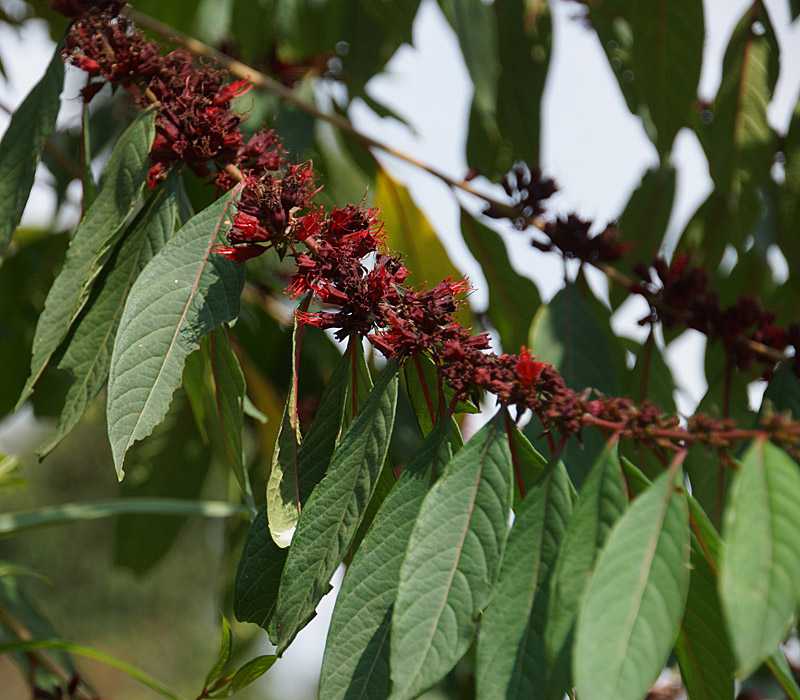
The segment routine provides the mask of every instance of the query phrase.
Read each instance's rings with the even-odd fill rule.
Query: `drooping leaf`
[[[719,548],[719,537],[695,500],[689,505],[695,523],[701,518],[705,519],[705,531],[712,530],[715,542],[707,535],[701,543],[696,534],[692,534],[691,576],[684,614],[674,651],[679,664],[683,681],[692,700],[728,700],[734,696],[734,680],[735,662],[727,634],[717,587],[716,556],[709,560],[709,554]]]
[[[616,8],[625,6],[633,38],[632,68],[633,76],[623,74],[622,79],[632,83],[641,98],[640,112],[646,106],[646,117],[653,123],[655,134],[649,134],[664,160],[668,156],[677,132],[689,123],[691,107],[695,101],[702,63],[704,40],[704,17],[702,0],[660,0],[655,5],[651,3],[610,3]]]
[[[423,499],[451,457],[448,423],[440,421],[406,467],[393,490],[382,504],[371,527],[348,568],[331,621],[321,675],[319,700],[341,699],[356,696],[369,700],[383,700],[389,696],[392,687],[389,665],[391,619],[403,557]]]
[[[269,531],[265,505],[259,512],[250,528],[238,566],[234,590],[234,612],[237,620],[252,622],[269,631],[272,640],[277,641],[276,626],[273,618],[277,601],[280,581],[288,550],[279,547],[273,540]],[[322,478],[327,470],[336,445],[343,420],[344,403],[348,384],[350,360],[346,353],[341,359],[329,381],[322,398],[315,418],[298,452],[298,463],[300,499],[301,505],[305,504],[314,487]]]
[[[530,326],[534,315],[542,302],[534,281],[517,273],[511,265],[504,243],[499,235],[479,222],[462,208],[461,213],[461,230],[463,238],[475,258],[480,264],[487,281],[489,293],[488,317],[499,333],[503,349],[509,352],[519,352],[520,348],[527,343]]]
[[[495,108],[490,110],[488,92],[484,89],[474,97],[470,116],[467,143],[467,161],[470,166],[490,179],[496,181],[509,171],[515,161],[520,160],[537,167],[540,161],[540,105],[550,60],[552,36],[552,28],[549,4],[544,0],[502,0],[493,4],[494,22],[486,21],[484,32],[490,32],[494,23],[497,31],[496,43],[500,65]],[[491,63],[479,70],[485,72],[492,68]],[[491,75],[487,72],[482,81],[487,82]],[[479,28],[473,27],[471,32],[478,34]],[[487,10],[481,9],[474,12],[484,14]],[[459,25],[459,33],[465,32]],[[484,37],[483,42],[492,41]]]
[[[122,478],[125,453],[134,442],[148,435],[163,418],[175,389],[179,386],[186,356],[197,348],[202,337],[221,323],[235,319],[238,314],[239,300],[244,279],[244,267],[213,253],[212,248],[234,200],[241,189],[237,188],[191,219],[161,250],[147,265],[134,284],[124,309],[114,347],[109,375],[107,416],[109,437],[118,478]]]
[[[622,354],[617,338],[612,341],[609,323],[610,312],[605,307],[584,298],[576,285],[570,283],[549,302],[538,309],[531,326],[528,346],[538,359],[553,364],[560,373],[568,386],[579,391],[590,388],[612,395],[619,395],[618,368]],[[583,446],[571,440],[560,454],[576,487],[580,490],[582,484],[604,444],[603,437],[591,430],[583,435]],[[541,427],[537,420],[531,420],[524,431],[537,449],[546,457],[550,457],[549,445],[541,436]]]
[[[639,497],[610,533],[585,592],[578,615],[573,652],[573,670],[578,693],[583,700],[615,698],[619,700],[638,700],[644,696],[663,668],[678,632],[689,584],[689,517],[685,491],[675,487],[675,474],[666,472]]]
[[[76,320],[65,342],[66,349],[58,364],[59,369],[69,370],[73,377],[55,433],[36,452],[42,459],[72,430],[107,379],[114,340],[127,296],[137,276],[146,264],[173,234],[177,215],[175,190],[171,183],[154,193],[132,223],[115,250],[93,288],[86,305]]]
[[[572,511],[572,503],[568,477],[562,463],[557,463],[543,475],[526,497],[516,515],[490,602],[482,618],[477,642],[476,695],[477,699],[505,698],[509,700],[516,698],[533,700],[537,698],[562,697],[567,687],[549,688],[548,665],[544,645],[545,623],[548,606],[549,577]]]
[[[266,492],[266,504],[271,536],[279,547],[288,547],[295,530],[300,511],[298,450],[302,440],[297,412],[298,368],[300,347],[304,326],[295,320],[292,336],[292,363],[291,380],[273,452],[270,472]],[[304,305],[307,310],[308,301]]]
[[[425,498],[411,536],[401,571],[392,624],[391,646],[392,700],[404,700],[416,697],[443,677],[465,652],[473,638],[473,620],[486,604],[499,566],[508,527],[512,480],[510,452],[502,415],[498,414],[474,436],[451,460],[444,473]]]
[[[0,262],[4,257],[13,233],[21,218],[34,181],[35,171],[45,142],[55,129],[56,118],[60,107],[60,94],[63,88],[64,70],[61,55],[63,40],[56,47],[45,74],[14,113],[0,143]]]
[[[676,171],[668,162],[657,168],[652,168],[646,171],[639,185],[632,194],[619,220],[618,227],[621,240],[632,244],[632,254],[624,257],[615,264],[630,274],[630,262],[634,260],[649,263],[661,250],[668,223],[672,212],[676,182]],[[629,297],[629,292],[621,285],[609,281],[609,296],[612,307],[616,309]]]
[[[270,626],[274,614],[281,577],[286,561],[287,550],[278,547],[270,535],[266,510],[266,506],[262,506],[249,529],[237,570],[234,589],[234,615],[240,622],[252,622],[267,630]],[[274,643],[276,639],[274,632],[270,632],[270,638]]]
[[[708,159],[710,173],[715,185],[715,191],[695,215],[683,235],[683,242],[693,248],[696,260],[713,266],[719,261],[727,243],[741,249],[752,232],[762,207],[761,188],[771,182],[770,172],[777,140],[767,120],[767,106],[771,99],[778,75],[779,48],[766,7],[760,2],[748,6],[733,33],[724,57],[721,84],[710,113],[712,122],[704,129],[696,127]]]
[[[199,498],[210,464],[210,452],[203,443],[193,422],[191,409],[184,394],[178,393],[164,419],[148,439],[134,445],[128,457],[128,477],[120,486],[121,498],[151,498],[158,497],[190,499]],[[114,523],[113,551],[114,563],[141,575],[159,562],[170,549],[187,521],[187,517],[180,518],[168,515],[138,514],[122,514]]]
[[[0,416],[13,410],[28,375],[31,350],[37,318],[44,303],[45,295],[61,265],[69,240],[66,234],[55,235],[48,231],[18,229],[15,238],[15,244],[3,262],[0,274],[0,364],[4,369],[4,380],[0,385]]]
[[[609,444],[597,459],[584,484],[560,547],[550,580],[549,603],[545,633],[545,648],[548,659],[548,670],[554,685],[563,687],[570,677],[570,655],[579,603],[594,566],[598,554],[601,550],[612,527],[625,511],[627,500],[616,444]]]
[[[111,254],[128,216],[138,199],[145,182],[150,163],[149,153],[153,140],[155,115],[152,110],[140,115],[120,138],[105,169],[100,193],[78,227],[68,249],[65,262],[48,293],[44,309],[38,320],[34,341],[30,376],[18,401],[18,407],[29,397],[35,384],[87,301],[92,287]]]
[[[392,430],[397,396],[397,364],[390,362],[335,450],[327,473],[302,510],[293,542],[288,554],[279,592],[275,616],[279,643],[278,654],[282,653],[313,616],[317,603],[330,589],[329,581],[345,554],[357,530],[384,463]]]
[[[800,535],[800,518],[796,507],[800,496],[800,474],[796,463],[782,450],[768,442],[756,440],[747,451],[734,478],[724,516],[723,538],[725,545],[720,566],[720,593],[741,676],[746,677],[772,652],[785,636],[798,599],[797,582],[800,578],[800,552],[796,546]]]
[[[219,327],[202,338],[199,350],[187,356],[183,377],[184,385],[191,402],[196,421],[200,418],[213,449],[222,463],[235,475],[243,494],[247,495],[249,490],[247,477],[244,470],[244,458],[242,440],[244,397],[245,385],[243,372],[224,329]]]
[[[451,260],[427,218],[414,202],[408,190],[383,169],[379,167],[376,179],[375,194],[375,205],[380,207],[387,237],[386,242],[390,249],[403,251],[406,257],[404,262],[410,272],[410,284],[427,282],[431,288],[435,287],[440,281],[451,278],[455,280],[462,276]],[[459,312],[459,319],[466,327],[471,325],[468,306]]]

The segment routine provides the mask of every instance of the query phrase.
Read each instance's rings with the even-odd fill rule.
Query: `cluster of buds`
[[[462,327],[455,316],[469,287],[465,280],[444,280],[432,288],[407,286],[408,271],[401,258],[387,249],[377,211],[359,204],[325,213],[314,207],[315,177],[311,163],[293,164],[273,131],[261,131],[246,141],[239,128],[242,117],[231,108],[231,101],[249,88],[243,81],[225,85],[223,72],[195,64],[187,53],[178,50],[164,56],[118,12],[120,2],[53,0],[53,5],[75,19],[65,47],[65,58],[94,76],[125,87],[139,104],[157,104],[157,133],[151,154],[150,184],[156,184],[169,168],[185,165],[202,177],[212,178],[223,191],[243,179],[245,184],[226,246],[217,246],[217,253],[240,263],[272,249],[293,257],[297,268],[286,289],[292,297],[311,292],[322,308],[297,315],[300,321],[335,331],[337,338],[366,337],[383,355],[406,359],[424,353],[435,361],[440,378],[454,391],[453,405],[482,391],[493,393],[501,404],[533,412],[548,435],[558,433],[563,441],[589,425],[663,449],[680,449],[694,441],[718,447],[734,432],[728,424],[696,415],[684,429],[654,405],[621,398],[596,397],[568,388],[554,367],[533,357],[525,347],[519,354],[497,355],[489,351],[489,337]],[[654,266],[661,284],[654,284],[646,267],[639,270],[642,280],[630,289],[647,297],[653,311],[645,322],[682,323],[722,339],[740,367],[746,367],[753,358],[740,350],[740,335],[777,350],[800,345],[800,326],[784,331],[773,325],[773,316],[746,299],[722,311],[702,272],[688,266],[688,260],[679,256],[670,268],[658,259]],[[597,236],[589,236],[590,224],[572,216],[542,226],[549,241],[533,245],[590,263],[616,261],[626,250],[613,225]],[[521,229],[544,212],[542,203],[556,191],[554,182],[519,164],[503,182]],[[772,430],[781,444],[798,440],[798,425],[774,420],[765,429]],[[90,100],[98,88],[91,83],[83,97]],[[490,209],[487,216],[508,216]]]
[[[650,313],[639,322],[643,325],[660,321],[665,328],[684,327],[694,329],[723,344],[730,359],[739,369],[747,370],[756,360],[766,364],[765,377],[773,372],[775,362],[756,349],[763,346],[782,353],[792,346],[797,359],[800,346],[800,324],[793,324],[785,329],[775,325],[775,313],[762,308],[758,301],[751,297],[743,296],[726,308],[722,308],[717,294],[709,288],[708,275],[703,268],[692,265],[688,253],[681,253],[669,264],[659,256],[653,261],[652,270],[643,264],[638,264],[633,268],[641,281],[631,285],[631,291],[644,297],[650,305]],[[800,373],[800,361],[793,364],[796,373]]]

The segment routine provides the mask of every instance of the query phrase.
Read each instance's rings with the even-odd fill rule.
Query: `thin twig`
[[[524,218],[529,224],[541,229],[543,224],[540,220],[522,216],[518,210],[506,203],[476,190],[466,181],[453,178],[434,167],[397,148],[363,133],[355,128],[350,121],[334,113],[326,112],[313,103],[299,97],[294,91],[273,78],[217,50],[201,41],[178,30],[148,15],[131,8],[126,8],[125,12],[138,25],[175,41],[196,55],[212,58],[236,77],[248,80],[254,87],[267,91],[292,104],[309,114],[332,125],[354,137],[370,148],[376,148],[413,165],[441,180],[451,188],[455,188],[481,199],[490,205],[496,211],[515,219]]]
[[[48,654],[40,650],[32,650],[24,652],[37,664],[48,670],[66,684],[70,683],[73,677],[73,673],[65,669]],[[8,609],[0,604],[0,623],[15,637],[21,641],[31,641],[35,638],[28,629],[14,617]],[[79,686],[73,694],[80,700],[93,700],[93,696]]]
[[[315,117],[327,122],[357,139],[369,148],[379,149],[436,177],[453,189],[457,189],[483,200],[496,213],[514,220],[522,220],[528,225],[540,230],[545,229],[542,218],[527,216],[509,204],[477,190],[464,180],[456,180],[434,167],[397,148],[363,133],[355,128],[351,122],[337,114],[324,111],[315,104],[300,97],[291,89],[273,78],[242,62],[232,58],[203,42],[172,27],[146,14],[131,8],[126,8],[126,12],[136,24],[176,42],[194,54],[214,59],[236,77],[248,80],[255,87],[273,94]],[[736,341],[768,361],[780,362],[790,359],[785,353],[748,338],[740,337]],[[628,276],[607,263],[599,261],[586,261],[617,284],[629,290],[633,282]],[[239,171],[238,175],[230,172],[240,182],[242,177]]]

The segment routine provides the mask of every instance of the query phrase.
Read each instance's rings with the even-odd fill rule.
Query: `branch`
[[[232,58],[197,39],[181,32],[153,17],[131,8],[126,8],[124,12],[138,25],[178,43],[195,55],[212,58],[236,77],[247,80],[257,88],[273,94],[317,118],[327,122],[354,137],[369,148],[376,148],[415,166],[439,179],[452,188],[460,190],[484,201],[495,210],[512,218],[520,218],[520,213],[508,204],[478,191],[466,182],[457,180],[428,164],[386,143],[365,134],[354,127],[350,121],[336,114],[323,111],[315,104],[297,96],[294,91],[276,80],[252,67]],[[528,224],[540,229],[543,223],[537,219],[523,217]]]
[[[46,669],[67,685],[72,679],[73,674],[65,669],[48,654],[43,651],[37,649],[24,652],[33,662]],[[21,641],[33,641],[34,637],[26,627],[16,619],[8,609],[0,604],[0,623],[17,639]],[[79,700],[93,700],[93,696],[79,686],[75,691],[74,695]]]

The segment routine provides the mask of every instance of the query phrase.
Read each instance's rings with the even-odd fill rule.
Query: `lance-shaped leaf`
[[[685,491],[677,486],[674,472],[670,470],[657,479],[649,489],[639,496],[611,532],[587,587],[578,615],[573,652],[574,679],[581,700],[640,700],[655,680],[666,662],[678,631],[689,585],[689,517]]]
[[[270,638],[274,643],[277,639],[274,632],[270,628],[276,605],[281,577],[286,561],[287,550],[279,547],[272,538],[269,531],[266,505],[262,506],[250,527],[239,562],[235,579],[233,608],[236,619],[243,622],[252,622],[266,630],[270,630]]]
[[[43,311],[38,320],[34,340],[30,375],[18,402],[18,407],[29,397],[33,387],[88,299],[93,284],[105,265],[123,229],[126,219],[137,201],[145,182],[150,163],[149,153],[154,137],[155,113],[150,111],[139,116],[120,138],[104,171],[102,189],[78,227],[68,249],[65,262],[48,293]]]
[[[412,699],[443,678],[469,647],[473,637],[473,621],[486,604],[496,575],[506,537],[511,500],[511,459],[502,415],[498,414],[471,439],[451,460],[444,473],[424,500],[411,537],[401,571],[392,624],[391,649],[391,671],[394,682],[392,700]]]
[[[624,512],[627,505],[627,498],[616,444],[610,443],[597,459],[584,484],[560,548],[550,581],[549,605],[545,635],[545,646],[548,658],[548,672],[554,679],[558,677],[568,680],[570,676],[570,653],[579,602],[594,566],[597,557],[612,527]]]
[[[132,223],[124,238],[117,246],[103,273],[94,286],[87,304],[76,321],[66,341],[66,349],[58,364],[59,369],[69,370],[73,377],[55,433],[37,452],[40,458],[45,456],[72,430],[107,379],[114,340],[127,296],[139,272],[173,234],[177,215],[176,195],[172,181],[169,186],[162,186],[151,197]]]
[[[479,262],[487,280],[489,291],[489,301],[488,314],[490,320],[499,333],[503,349],[509,352],[518,352],[523,345],[527,344],[528,334],[533,317],[541,303],[539,292],[533,281],[518,274],[511,264],[502,238],[495,232],[483,225],[462,208],[461,213],[461,233],[475,259]]]
[[[718,534],[705,512],[696,500],[691,498],[689,504],[693,527],[691,542],[691,576],[685,611],[674,651],[679,664],[683,681],[692,700],[728,700],[734,696],[734,680],[735,662],[726,630],[717,584],[717,571],[721,542]]]
[[[800,497],[800,472],[795,462],[779,448],[762,440],[756,440],[748,450],[734,479],[724,515],[723,539],[725,543],[720,569],[720,590],[730,634],[738,661],[740,675],[745,678],[768,656],[783,639],[789,628],[792,614],[797,603],[800,577],[800,551],[797,546],[800,536],[800,516],[797,507]]]
[[[545,620],[547,612],[549,575],[567,526],[572,509],[569,479],[560,461],[546,472],[526,496],[516,515],[490,602],[482,618],[478,638],[476,674],[476,696],[479,700],[497,698],[533,700],[537,698],[562,697],[568,684],[551,693],[547,683],[548,667],[544,645]]]
[[[643,115],[651,120],[655,130],[650,136],[663,158],[668,155],[677,132],[689,122],[691,105],[695,102],[702,61],[704,38],[703,0],[659,0],[655,3],[626,3],[624,13],[628,18],[633,36],[632,74],[623,74],[622,79],[632,84],[642,101],[640,109],[646,106],[647,113]]]
[[[243,495],[248,493],[248,482],[244,472],[242,437],[245,382],[243,372],[224,329],[219,328],[202,338],[199,351],[190,354],[186,359],[183,381],[197,423],[205,440],[210,443],[213,450],[223,464],[234,472]]]
[[[238,620],[252,622],[268,630],[272,641],[277,640],[276,627],[273,620],[282,571],[286,561],[287,550],[279,547],[270,535],[265,504],[258,514],[249,531],[238,567],[234,591],[234,612]],[[300,504],[304,504],[315,486],[322,478],[327,470],[339,436],[349,375],[350,359],[346,353],[341,359],[329,381],[322,398],[314,420],[298,453]]]
[[[15,229],[21,218],[34,181],[35,172],[45,141],[53,133],[60,104],[60,96],[64,80],[64,70],[61,55],[63,41],[57,45],[45,74],[14,113],[0,144],[0,260],[2,260]]]
[[[767,108],[778,78],[779,48],[765,4],[758,2],[749,5],[733,33],[724,57],[721,84],[713,105],[713,121],[707,127],[697,126],[697,132],[707,156],[715,190],[692,218],[684,234],[687,243],[696,250],[695,260],[713,265],[719,260],[727,243],[740,249],[752,232],[762,208],[762,187],[771,183],[770,173],[777,140],[767,120]]]
[[[373,523],[349,566],[339,594],[329,630],[320,683],[320,700],[328,700],[360,697],[366,700],[385,700],[392,691],[389,664],[391,618],[404,554],[423,499],[451,457],[449,422],[441,420],[419,449],[380,508]]]
[[[174,392],[179,385],[186,357],[199,346],[200,338],[221,323],[237,318],[244,275],[244,267],[213,253],[212,247],[226,219],[228,211],[241,188],[231,193],[227,193],[188,222],[147,265],[134,284],[124,309],[114,347],[109,376],[107,416],[109,437],[118,478],[122,478],[125,453],[134,442],[147,436],[164,417]]]
[[[271,536],[280,547],[288,547],[294,533],[300,512],[298,449],[302,441],[297,411],[299,347],[304,326],[295,319],[292,337],[292,365],[291,380],[272,456],[272,461],[266,491],[266,504]],[[307,300],[302,310],[308,309]]]
[[[334,452],[327,474],[313,491],[301,513],[281,581],[276,612],[276,624],[279,641],[278,654],[282,653],[313,616],[317,603],[330,589],[329,582],[352,542],[375,487],[386,457],[394,420],[398,386],[396,362],[390,362]]]

